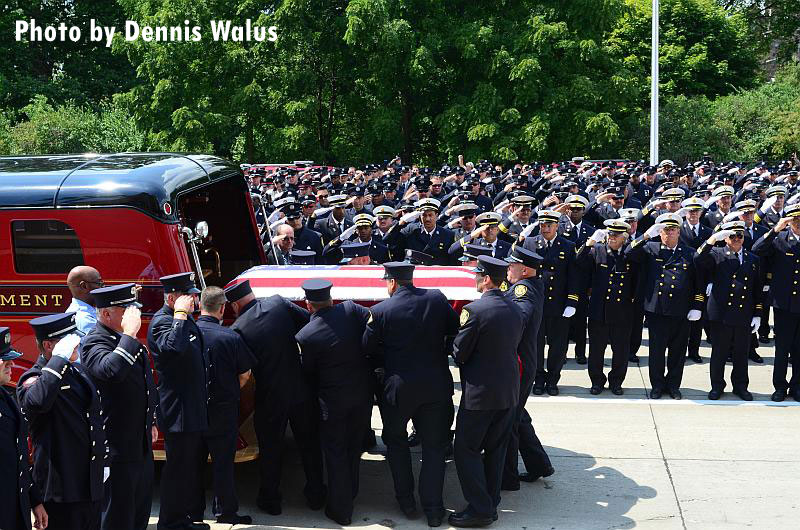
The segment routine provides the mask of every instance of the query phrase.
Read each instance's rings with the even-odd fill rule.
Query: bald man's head
[[[77,266],[70,271],[67,278],[67,284],[71,293],[72,297],[94,306],[94,300],[89,291],[105,286],[100,274],[95,268],[88,266]]]

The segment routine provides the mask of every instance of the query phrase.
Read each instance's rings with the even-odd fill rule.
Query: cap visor
[[[22,354],[21,353],[14,350],[9,350],[9,351],[1,355],[0,356],[0,360],[3,361],[10,361],[18,358],[22,356]]]
[[[186,294],[201,294],[201,291],[195,287],[193,287],[186,291]]]

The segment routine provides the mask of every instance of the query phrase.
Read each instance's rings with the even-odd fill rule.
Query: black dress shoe
[[[694,363],[701,364],[703,363],[703,360],[698,353],[693,355],[689,355],[688,358],[689,359],[693,361]]]
[[[536,385],[533,388],[533,394],[536,395],[543,395],[544,391],[544,386]]]
[[[351,524],[351,518],[341,517],[337,516],[332,513],[327,509],[325,511],[325,516],[332,520],[338,524],[342,526],[347,526]]]
[[[202,522],[192,522],[187,525],[188,530],[210,530],[210,525],[206,523]]]
[[[713,389],[709,392],[708,396],[708,400],[718,400],[720,399],[722,395],[722,391],[714,389]]]
[[[663,396],[663,391],[660,389],[651,389],[650,394],[650,398],[653,399],[659,399]]]
[[[602,393],[603,389],[603,387],[597,385],[593,385],[590,389],[590,394],[594,395],[598,395]]]
[[[624,390],[620,387],[613,387],[615,388],[611,388],[611,392],[615,395],[619,396],[624,394]]]
[[[231,514],[233,515],[222,515],[217,517],[216,520],[217,523],[233,524],[233,525],[240,524],[245,524],[247,525],[252,524],[252,517],[248,515]]]
[[[676,400],[680,400],[682,399],[682,395],[679,389],[669,389],[669,394],[671,398]]]
[[[587,363],[587,359],[585,355],[580,355],[582,356],[576,356],[576,360],[577,364],[584,365],[588,364]]]
[[[458,527],[483,527],[491,525],[494,521],[494,515],[486,516],[480,516],[471,514],[465,511],[449,514],[448,521],[451,526]]]
[[[798,389],[790,393],[791,396],[795,401],[800,402],[800,389]]]
[[[258,508],[266,512],[271,515],[276,516],[282,513],[281,501],[257,501]]]
[[[400,505],[401,510],[405,516],[409,519],[414,519],[418,517],[419,513],[416,504],[412,504],[408,505]]]
[[[784,390],[776,390],[771,396],[771,400],[774,402],[781,402],[785,400],[787,396],[787,392]]]
[[[555,396],[559,395],[559,390],[557,386],[546,386],[546,391],[549,396]]]
[[[551,465],[544,472],[540,474],[533,474],[525,472],[519,474],[519,481],[530,483],[538,481],[541,477],[548,477],[554,474],[555,470]]]
[[[640,360],[638,356],[635,354],[631,355],[630,354],[628,362],[633,363],[639,364]]]
[[[761,335],[763,336],[759,336],[759,342],[763,344],[767,344],[771,343],[771,338],[767,335]]]
[[[443,522],[445,513],[439,514],[426,514],[428,525],[430,527],[440,527]]]
[[[377,441],[375,431],[369,428],[366,432],[362,446],[362,451],[367,451],[377,446]]]
[[[501,490],[504,491],[518,491],[520,490],[520,486],[519,482],[515,483],[516,484],[501,483]]]
[[[748,358],[755,363],[759,364],[763,364],[764,362],[763,358],[756,352],[752,350],[749,354]]]
[[[738,390],[734,390],[733,393],[737,396],[744,401],[753,401],[753,395],[748,390],[744,389],[740,389]]]

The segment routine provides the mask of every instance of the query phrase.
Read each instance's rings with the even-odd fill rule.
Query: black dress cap
[[[496,278],[501,277],[505,277],[508,266],[508,262],[491,256],[483,255],[478,257],[478,263],[476,267],[473,271],[476,274],[488,276]]]
[[[39,341],[50,340],[55,340],[72,333],[83,335],[76,327],[75,320],[75,312],[61,313],[35,318],[29,321],[29,323],[33,329],[35,336]]]
[[[195,276],[195,272],[185,272],[161,277],[159,280],[162,284],[165,293],[170,293],[177,292],[189,294],[199,294],[200,290],[197,289],[194,282]]]
[[[385,271],[383,279],[388,280],[388,279],[401,280],[412,280],[415,267],[414,264],[406,262],[388,262],[383,264]]]
[[[142,308],[142,304],[138,302],[138,295],[139,287],[134,283],[127,283],[125,284],[104,287],[92,290],[90,293],[94,298],[95,302],[95,307],[99,308],[112,307],[125,307],[132,305]]]
[[[332,282],[326,279],[318,278],[313,278],[304,281],[301,286],[305,293],[306,299],[311,302],[324,302],[331,299],[330,292],[333,286]]]
[[[11,344],[11,338],[10,329],[7,327],[0,327],[0,361],[9,361],[20,357],[22,354],[12,349]]]
[[[512,263],[520,263],[531,268],[537,268],[542,264],[544,257],[535,252],[527,249],[515,244],[510,254],[506,259],[507,262]]]
[[[243,281],[228,287],[224,290],[226,299],[229,302],[235,302],[243,298],[249,294],[253,293],[248,279]]]

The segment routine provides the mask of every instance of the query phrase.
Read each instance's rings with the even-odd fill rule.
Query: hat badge
[[[135,296],[137,292],[137,289],[135,285],[131,287],[131,294]]]
[[[5,344],[7,345],[11,343],[11,338],[10,334],[6,334],[4,340],[5,340]]]
[[[189,278],[189,280],[193,282],[195,279],[195,273],[193,272],[191,272]]]

